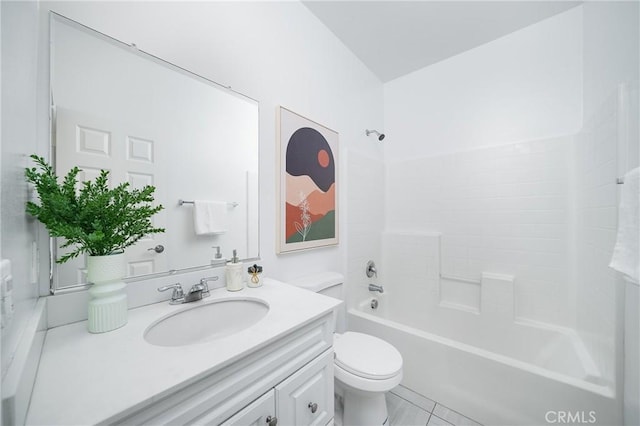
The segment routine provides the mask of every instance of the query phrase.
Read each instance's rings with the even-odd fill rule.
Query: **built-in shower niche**
[[[513,275],[483,272],[480,280],[475,281],[461,277],[449,277],[445,274],[441,274],[439,286],[439,306],[444,308],[455,309],[483,315],[488,321],[497,322],[506,322],[515,320],[514,307],[514,279]]]
[[[448,261],[443,254],[442,245],[443,234],[439,232],[385,232],[383,236],[383,266],[386,288],[393,292],[410,292],[426,306],[457,310],[484,316],[489,321],[513,322],[515,317],[514,308],[514,283],[515,279],[514,275],[490,272],[482,272],[477,276],[466,276],[455,270],[455,262]]]
[[[452,309],[456,309],[472,313],[479,314],[481,305],[481,280],[475,281],[452,278],[446,278],[446,276],[439,279],[439,297],[438,302],[440,307]]]

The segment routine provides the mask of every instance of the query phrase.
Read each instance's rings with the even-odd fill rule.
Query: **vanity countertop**
[[[27,418],[27,425],[56,425],[109,423],[109,419],[123,412],[137,410],[173,390],[178,389],[203,376],[219,370],[296,329],[328,313],[342,302],[276,280],[266,279],[264,285],[257,288],[247,288],[237,292],[227,292],[224,288],[211,291],[211,296],[198,302],[180,305],[170,305],[165,302],[130,310],[126,326],[104,334],[91,334],[87,332],[87,321],[79,322],[48,330],[46,336]],[[153,346],[143,339],[145,329],[156,320],[174,312],[223,299],[238,299],[257,298],[269,303],[269,311],[262,320],[250,327],[235,334],[211,341],[176,347]]]

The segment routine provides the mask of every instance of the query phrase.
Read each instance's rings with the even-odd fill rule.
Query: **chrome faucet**
[[[194,284],[185,296],[183,303],[188,303],[200,300],[205,297],[209,296],[209,292],[207,287],[204,287],[200,284]],[[204,292],[206,288],[206,293]]]
[[[210,278],[204,278],[200,280],[200,283],[193,285],[190,289],[188,293],[185,293],[180,283],[178,283],[158,288],[158,291],[161,292],[173,289],[172,296],[169,303],[173,305],[178,304],[195,302],[211,295],[207,283],[210,280],[217,280],[217,277],[212,277]]]
[[[382,285],[370,284],[369,283],[368,288],[369,291],[383,293],[384,291],[383,287]]]

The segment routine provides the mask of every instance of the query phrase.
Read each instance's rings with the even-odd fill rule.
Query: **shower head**
[[[378,135],[378,140],[381,141],[385,138],[385,134],[381,133],[376,130],[368,130],[367,128],[366,133],[367,137],[368,136],[373,133],[374,134]]]

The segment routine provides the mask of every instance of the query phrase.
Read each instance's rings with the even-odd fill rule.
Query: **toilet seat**
[[[334,363],[334,376],[336,383],[336,388],[337,390],[340,386],[348,388],[355,392],[384,393],[389,391],[401,383],[403,376],[402,371],[394,377],[379,380],[369,379],[357,376],[345,370]]]
[[[346,372],[361,378],[373,380],[381,380],[392,379],[402,373],[402,356],[395,347],[383,340],[373,336],[361,333],[353,332],[347,332],[341,335],[336,334],[334,339],[335,365]]]

